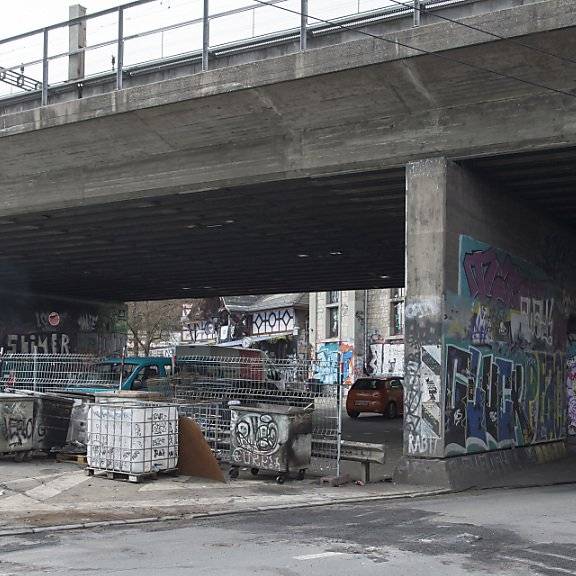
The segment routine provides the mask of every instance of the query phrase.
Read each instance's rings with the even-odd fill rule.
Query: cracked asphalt
[[[0,538],[0,575],[97,574],[115,575],[126,574],[177,576],[186,574],[219,576],[268,575],[291,576],[308,574],[338,576],[361,574],[394,576],[469,575],[576,575],[576,486],[549,487],[462,493],[417,500],[391,501],[256,513],[184,522],[54,533]]]

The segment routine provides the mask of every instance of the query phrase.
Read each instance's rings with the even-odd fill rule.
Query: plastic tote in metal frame
[[[312,438],[312,410],[288,406],[260,405],[257,407],[231,406],[231,464],[230,475],[233,479],[238,476],[240,467],[249,467],[254,476],[262,469],[279,473],[275,481],[282,484],[291,471],[298,471],[298,479],[303,479],[306,469],[310,466]]]

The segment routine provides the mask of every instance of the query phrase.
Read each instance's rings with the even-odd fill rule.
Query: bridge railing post
[[[86,37],[86,31],[87,27],[85,19],[75,24],[70,25],[68,30],[69,42],[68,65],[68,80],[71,81],[83,79],[85,75]],[[72,20],[86,16],[86,8],[78,4],[69,6],[69,19]]]
[[[301,7],[300,11],[301,15],[300,40],[300,50],[304,52],[307,48],[307,31],[308,9],[308,0],[301,0]]]
[[[416,27],[420,25],[421,15],[421,5],[420,0],[414,0],[413,15],[413,25]]]
[[[202,49],[202,71],[207,71],[209,68],[209,56],[210,34],[209,6],[209,0],[204,0],[203,11],[203,26]]]
[[[122,90],[123,86],[123,69],[124,47],[124,10],[121,6],[118,9],[118,36],[117,41],[116,84],[116,90]]]
[[[42,95],[41,102],[42,106],[46,106],[48,103],[48,95],[49,73],[49,64],[48,55],[49,49],[48,45],[49,37],[49,30],[44,28],[43,35],[43,50],[42,73]]]

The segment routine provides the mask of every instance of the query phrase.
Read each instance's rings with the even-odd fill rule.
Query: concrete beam
[[[37,133],[34,138],[52,144],[42,160],[42,166],[50,159],[54,169],[35,174],[35,156],[28,148],[29,140],[10,139],[13,147],[1,147],[7,172],[15,172],[11,178],[8,174],[0,186],[1,215],[100,203],[174,194],[186,194],[206,190],[307,177],[313,178],[338,173],[367,171],[400,166],[432,152],[454,159],[565,146],[576,143],[576,99],[545,94],[445,109],[399,114],[394,117],[345,118],[337,113],[332,125],[287,128],[271,108],[257,107],[253,99],[251,125],[221,130],[222,142],[188,150],[176,150],[153,128],[146,117],[120,117],[71,128],[72,132],[82,131],[94,140],[68,152],[70,156],[62,159],[67,133]],[[203,124],[200,110],[197,124],[178,126],[213,141],[213,136]],[[92,159],[90,168],[77,158],[85,155]],[[110,149],[116,151],[123,161],[110,157]]]
[[[430,56],[416,56],[415,51],[369,39],[173,80],[15,114],[0,116],[0,156],[3,160],[3,179],[0,185],[1,215],[143,198],[283,180],[403,166],[408,162],[437,154],[453,159],[564,146],[576,143],[576,98]],[[395,38],[423,49],[442,52],[456,59],[566,91],[576,88],[573,76],[565,73],[567,62],[446,22],[397,33]],[[569,54],[576,53],[576,4],[567,0],[550,0],[468,18],[466,23],[518,37],[545,50]]]
[[[229,68],[223,68],[172,80],[165,80],[151,84],[14,114],[1,114],[0,119],[0,136],[4,136],[143,109],[275,84],[355,69],[387,62],[396,62],[424,55],[428,52],[441,53],[495,42],[494,37],[454,23],[441,21],[386,35],[390,42],[371,38],[362,38],[341,44],[245,64]],[[546,0],[535,4],[527,4],[461,19],[462,23],[511,38],[518,38],[576,27],[576,6],[569,0]],[[543,38],[527,38],[527,43],[539,47],[544,44]],[[557,52],[570,58],[571,52],[568,46],[561,46]],[[504,50],[512,52],[515,45],[508,43]],[[534,60],[537,54],[524,50]],[[415,49],[403,47],[399,44],[409,45]],[[434,59],[441,65],[442,59]]]

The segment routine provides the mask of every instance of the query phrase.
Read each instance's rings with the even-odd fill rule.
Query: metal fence
[[[275,43],[279,36],[300,42],[300,50],[307,50],[307,38],[343,25],[360,26],[379,18],[413,15],[414,24],[419,25],[420,11],[471,0],[267,0],[264,4],[259,0],[135,0],[120,6],[85,15],[29,32],[0,40],[0,94],[41,93],[41,105],[47,105],[49,88],[73,82],[78,84],[78,97],[82,97],[82,81],[115,75],[116,90],[122,89],[124,76],[144,65],[159,65],[170,61],[197,60],[203,70],[209,69],[211,55],[239,49],[241,45]]]
[[[0,357],[0,389],[25,390],[31,390],[43,392],[84,386],[118,388],[119,378],[110,371],[105,372],[99,364],[101,359],[88,355],[17,354],[5,354]]]
[[[342,392],[340,363],[336,362],[293,360],[265,362],[261,359],[241,358],[188,357],[177,359],[178,374],[170,379],[170,388],[174,399],[179,405],[181,414],[190,416],[199,424],[209,444],[225,461],[230,461],[230,433],[231,409],[235,405],[264,409],[268,406],[285,406],[312,410],[312,471],[339,474],[340,455]]]
[[[288,406],[312,411],[312,472],[339,474],[340,461],[341,419],[343,393],[341,364],[337,361],[316,360],[312,361],[294,360],[270,361],[266,358],[191,356],[177,359],[175,375],[169,378],[148,379],[143,387],[144,391],[154,393],[161,399],[177,403],[180,414],[192,417],[199,425],[210,447],[225,461],[230,461],[231,409],[235,405],[264,409],[268,406]],[[109,371],[110,365],[101,365],[101,358],[83,355],[5,354],[0,357],[0,390],[33,390],[41,392],[105,387],[116,390],[119,385],[119,374]]]

